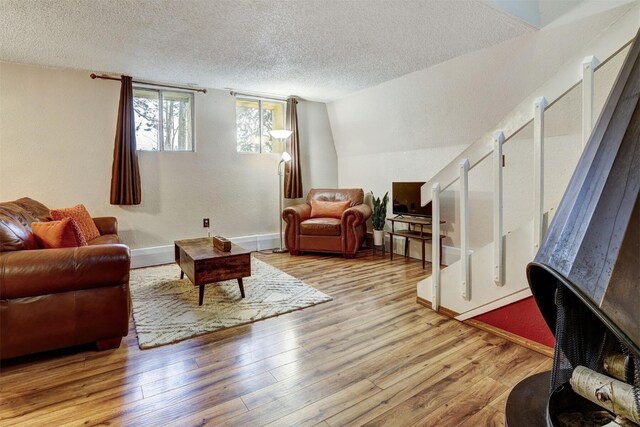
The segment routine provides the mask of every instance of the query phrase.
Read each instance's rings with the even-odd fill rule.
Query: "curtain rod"
[[[273,95],[256,93],[240,92],[232,89],[226,88],[230,91],[230,95],[235,96],[258,98],[265,99],[283,101],[287,101],[288,97],[284,96]]]
[[[154,86],[170,88],[187,90],[205,93],[207,93],[207,89],[193,88],[193,87],[162,84],[153,82],[137,80],[132,80],[133,83],[144,84]],[[106,75],[97,75],[94,73],[90,74],[91,79],[97,79],[95,78],[118,81],[122,81],[120,77],[114,77]]]

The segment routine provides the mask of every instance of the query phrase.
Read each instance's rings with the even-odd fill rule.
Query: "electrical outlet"
[[[203,228],[209,228],[210,224],[210,222],[209,218],[203,218]]]

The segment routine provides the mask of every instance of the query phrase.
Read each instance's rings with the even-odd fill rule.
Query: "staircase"
[[[551,150],[559,147],[545,131],[545,115],[553,107],[571,103],[581,93],[581,144],[585,147],[604,102],[596,103],[594,89],[602,67],[616,65],[615,76],[640,25],[637,10],[634,9],[609,28],[589,46],[591,57],[578,56],[568,59],[564,66],[555,76],[519,105],[492,130],[474,142],[422,187],[422,205],[432,202],[433,220],[433,236],[440,236],[440,220],[446,220],[445,231],[451,230],[458,234],[460,258],[442,269],[434,269],[432,276],[417,283],[418,302],[460,320],[465,320],[531,296],[526,277],[526,266],[534,257],[568,182],[568,177],[578,160],[579,154],[564,157],[561,150],[557,152],[561,161],[552,156],[554,166],[564,172],[544,167],[549,162],[550,152],[545,153],[545,136]],[[523,216],[523,204],[505,203],[505,186],[520,181],[511,174],[505,182],[504,151],[529,150],[532,182],[525,179],[518,190],[528,199],[526,211]],[[489,193],[490,204],[481,213],[474,201],[478,192]],[[437,237],[432,244],[431,260],[434,266],[439,265],[442,255]],[[479,228],[493,230],[482,239],[474,235]],[[491,216],[482,224],[472,224],[478,215]],[[453,209],[442,209],[443,202],[452,205]],[[563,122],[554,117],[554,127]],[[565,182],[554,176],[567,175]],[[528,132],[533,134],[529,137],[522,135]],[[507,194],[514,193],[511,186]],[[487,179],[486,188],[481,187]]]

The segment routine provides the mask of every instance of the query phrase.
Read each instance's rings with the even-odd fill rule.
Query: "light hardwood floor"
[[[470,426],[503,425],[504,405],[510,389],[522,378],[551,367],[550,358],[438,314],[416,303],[416,283],[431,272],[422,269],[420,261],[397,258],[393,262],[365,250],[354,260],[320,255],[259,254],[254,255],[332,296],[333,301],[263,321],[218,332],[172,345],[144,351],[139,350],[132,321],[129,335],[118,350],[99,352],[84,347],[5,362],[0,366],[0,426],[107,425],[146,426],[174,425],[251,426],[266,425],[303,426],[381,425],[388,426]]]

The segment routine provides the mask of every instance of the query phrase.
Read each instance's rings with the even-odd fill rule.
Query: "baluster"
[[[593,55],[588,57],[584,58],[582,72],[583,72],[582,89],[582,145],[585,147],[593,129],[594,90],[594,75],[595,69],[598,64],[597,60]]]
[[[440,183],[435,183],[432,187],[432,269],[432,308],[437,311],[440,305],[440,284],[441,279],[440,268],[441,259],[440,248]]]
[[[471,300],[471,276],[470,265],[469,244],[468,229],[469,225],[468,202],[468,177],[469,163],[467,158],[459,164],[460,174],[460,215],[461,225],[460,229],[461,239],[461,273],[462,297],[467,300]]]
[[[534,245],[534,251],[538,250],[545,232],[543,225],[544,209],[544,114],[547,103],[545,97],[540,97],[534,102],[534,169],[533,173],[534,177],[534,210],[533,225],[534,233],[533,237]]]
[[[499,286],[504,286],[504,251],[503,228],[503,153],[502,149],[505,138],[502,131],[495,133],[493,140],[493,158],[494,180],[493,215],[493,230],[494,252],[494,283]]]

